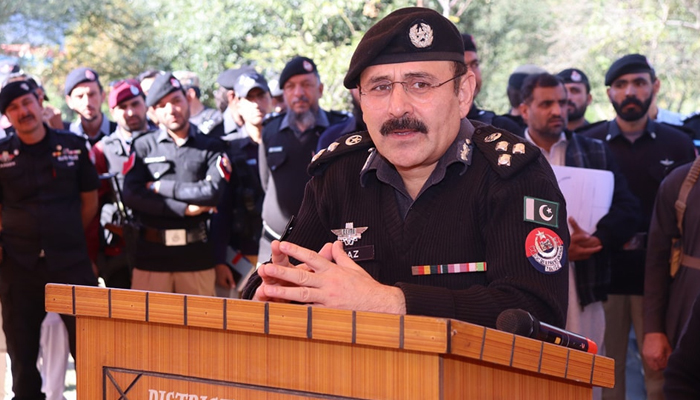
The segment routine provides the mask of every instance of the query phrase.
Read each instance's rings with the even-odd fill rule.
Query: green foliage
[[[214,0],[204,3],[197,0],[107,0],[97,3],[86,0],[25,0],[21,1],[0,1],[0,24],[18,12],[27,19],[48,22],[55,26],[65,26],[64,55],[56,59],[51,67],[32,71],[43,76],[50,92],[60,93],[66,72],[80,65],[90,65],[100,72],[104,83],[136,74],[146,69],[189,70],[199,74],[206,100],[214,88],[217,75],[226,68],[253,65],[270,79],[279,73],[288,59],[298,54],[314,58],[326,88],[321,104],[326,108],[347,109],[349,96],[342,86],[342,80],[355,46],[367,29],[388,13],[401,7],[422,4],[449,15],[459,28],[474,35],[482,61],[483,87],[477,101],[482,107],[502,113],[509,109],[505,93],[508,76],[516,66],[528,63],[537,64],[552,72],[574,66],[587,72],[593,87],[594,102],[589,111],[589,119],[608,118],[613,114],[602,83],[604,75],[611,62],[627,53],[637,52],[647,55],[656,68],[662,84],[658,105],[675,111],[690,112],[700,108],[700,87],[694,84],[700,65],[696,61],[700,55],[700,2],[693,0],[541,0],[529,2],[511,2],[491,0]]]

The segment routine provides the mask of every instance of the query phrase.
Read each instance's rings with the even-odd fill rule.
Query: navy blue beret
[[[185,92],[180,82],[174,77],[172,73],[165,73],[157,76],[149,89],[146,99],[146,104],[150,107],[154,106],[165,96],[175,91],[179,90]]]
[[[73,70],[67,75],[65,85],[65,95],[68,96],[77,85],[84,82],[97,82],[101,86],[99,82],[99,76],[96,71],[90,68],[84,67],[80,67]]]

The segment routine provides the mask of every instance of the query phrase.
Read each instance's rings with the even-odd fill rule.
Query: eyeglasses
[[[375,83],[366,90],[361,87],[359,87],[361,95],[366,96],[370,99],[375,100],[385,100],[392,92],[395,84],[401,84],[405,92],[415,100],[427,100],[431,91],[440,87],[466,74],[463,73],[451,78],[439,84],[431,84],[421,77],[412,77],[405,81],[380,81]]]

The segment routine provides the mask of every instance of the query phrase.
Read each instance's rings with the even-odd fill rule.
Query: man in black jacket
[[[665,345],[664,338],[653,334],[646,338],[643,332],[642,304],[644,291],[645,258],[647,238],[654,202],[660,183],[671,169],[695,159],[694,147],[688,135],[668,125],[659,123],[650,118],[649,111],[660,85],[653,67],[645,56],[638,54],[628,54],[615,61],[605,75],[608,97],[616,113],[615,118],[582,131],[584,135],[605,141],[629,184],[632,192],[641,202],[641,218],[634,237],[621,249],[612,254],[611,282],[608,299],[605,305],[607,330],[605,339],[609,356],[615,360],[616,388],[604,390],[604,398],[609,399],[625,399],[625,369],[630,325],[634,326],[639,348],[654,348],[656,352]],[[645,361],[644,366],[645,372],[644,376],[648,399],[662,399],[662,372],[651,368]]]
[[[549,166],[536,148],[505,131],[464,118],[471,107],[475,85],[474,74],[465,67],[459,30],[441,14],[427,8],[406,8],[394,12],[370,29],[357,47],[344,81],[345,88],[359,88],[361,105],[368,131],[342,137],[317,156],[310,168],[313,178],[309,181],[298,217],[285,241],[272,243],[272,263],[260,266],[244,295],[262,301],[291,301],[354,310],[447,317],[493,327],[500,312],[512,308],[524,308],[542,320],[562,327],[566,318],[568,266],[565,253],[568,246],[564,201]],[[540,200],[550,209],[545,220],[539,217],[532,206]]]

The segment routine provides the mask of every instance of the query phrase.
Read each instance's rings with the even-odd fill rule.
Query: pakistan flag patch
[[[524,199],[524,221],[555,227],[558,227],[558,217],[559,203],[536,198],[525,196]]]

